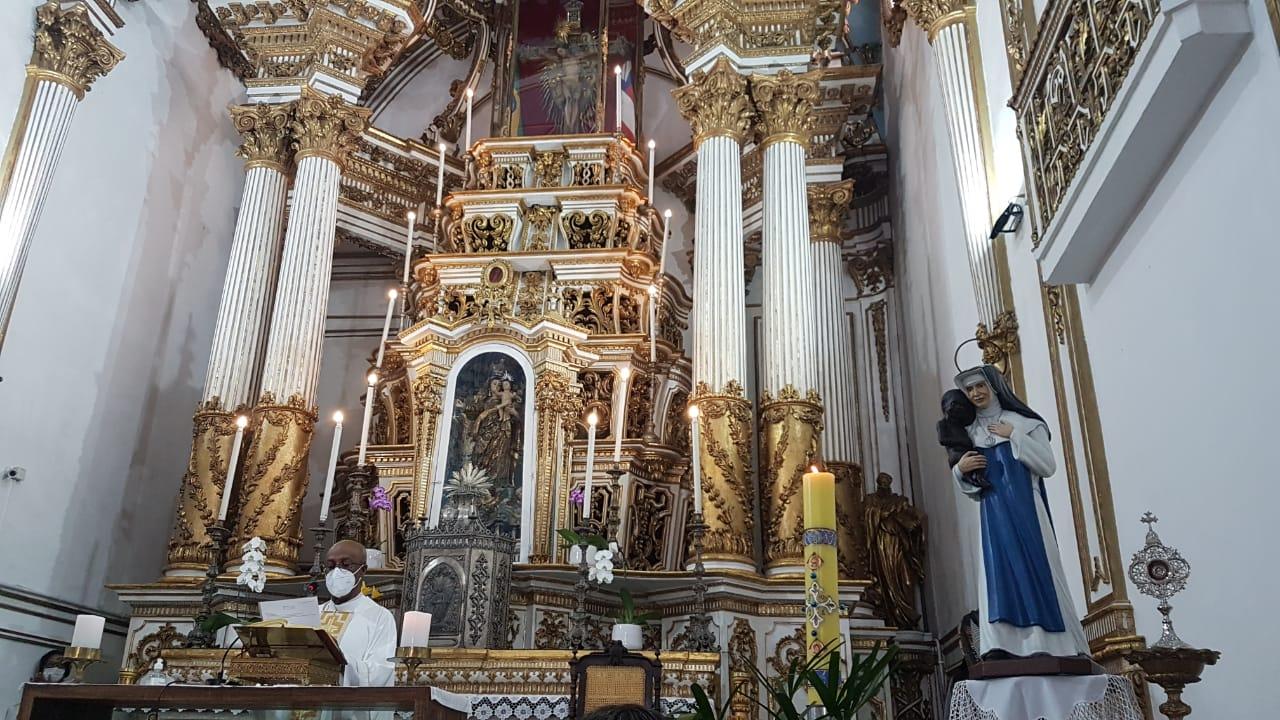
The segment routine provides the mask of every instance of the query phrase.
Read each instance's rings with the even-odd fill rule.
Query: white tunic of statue
[[[988,407],[977,409],[977,419],[966,429],[976,449],[989,448],[1004,442],[1004,438],[989,431],[988,426],[1002,422],[1012,425],[1013,431],[1008,439],[1013,456],[1025,466],[1033,484],[1036,513],[1065,631],[1049,632],[1038,626],[1021,627],[1005,622],[989,622],[988,593],[982,542],[970,545],[979,556],[974,566],[979,568],[979,601],[980,653],[998,649],[1022,657],[1040,654],[1067,657],[1088,653],[1088,643],[1070,597],[1049,513],[1040,490],[1042,478],[1051,476],[1057,470],[1048,430],[1042,422],[1013,412],[1003,410],[993,391]],[[961,491],[977,502],[984,491],[965,480],[957,465],[953,470],[953,476]]]
[[[395,666],[389,659],[395,655],[397,638],[395,621],[391,612],[363,594],[358,594],[354,599],[337,605],[331,600],[322,606],[322,612],[350,613],[351,617],[338,639],[339,646],[347,661],[342,681],[343,687],[393,686],[395,677]]]

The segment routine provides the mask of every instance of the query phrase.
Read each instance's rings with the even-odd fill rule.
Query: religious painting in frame
[[[516,11],[516,39],[511,70],[513,76],[510,86],[510,136],[527,136],[600,133],[603,113],[601,100],[605,88],[603,68],[605,42],[601,32],[605,11],[604,0],[521,0]]]

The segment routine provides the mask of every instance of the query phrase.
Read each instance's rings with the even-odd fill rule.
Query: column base
[[[690,402],[698,404],[701,439],[700,451],[704,499],[702,513],[708,528],[703,538],[705,567],[741,570],[750,573],[758,573],[754,541],[754,515],[755,495],[750,475],[751,407],[739,382],[729,381],[719,393],[714,393],[702,382]]]
[[[803,575],[803,509],[801,492],[803,475],[817,456],[819,439],[822,428],[822,408],[819,396],[811,389],[803,399],[795,388],[788,385],[780,391],[777,400],[765,393],[761,399],[761,430],[764,442],[762,478],[765,557],[766,576]]]
[[[216,520],[229,465],[229,455],[235,432],[234,413],[222,410],[219,402],[215,400],[202,404],[193,417],[192,443],[187,470],[183,478],[173,527],[168,547],[167,560],[163,573],[165,577],[204,577],[210,563],[209,551],[210,539],[205,529]]]
[[[245,458],[238,527],[227,552],[234,559],[228,571],[238,570],[241,545],[255,536],[266,542],[266,572],[273,576],[294,576],[302,541],[300,525],[301,509],[307,486],[307,461],[316,418],[314,411],[301,407],[300,403],[277,405],[265,395],[252,415],[253,438]]]

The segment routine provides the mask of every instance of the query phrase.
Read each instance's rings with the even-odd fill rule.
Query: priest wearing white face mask
[[[366,549],[361,544],[351,540],[342,540],[332,545],[326,556],[327,573],[325,577],[325,585],[332,599],[321,607],[322,613],[339,613],[341,630],[336,638],[347,662],[341,684],[348,687],[389,686],[394,685],[394,664],[389,660],[396,652],[396,625],[392,613],[361,592],[362,582],[367,568]]]

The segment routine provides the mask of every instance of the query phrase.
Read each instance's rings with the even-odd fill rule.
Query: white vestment
[[[363,594],[358,594],[355,598],[345,603],[335,605],[333,601],[326,602],[321,609],[325,613],[350,613],[351,617],[338,638],[338,644],[347,661],[342,682],[347,687],[394,686],[395,674],[395,663],[390,660],[396,653],[397,632],[394,618],[391,612]]]
[[[979,568],[979,602],[980,654],[997,649],[1022,657],[1040,654],[1067,657],[1088,653],[1088,643],[1072,602],[1063,570],[1057,542],[1044,500],[1039,490],[1041,479],[1052,475],[1057,470],[1048,431],[1043,423],[1016,413],[1002,410],[993,396],[991,404],[978,410],[978,418],[966,429],[976,448],[989,448],[1006,440],[988,431],[988,425],[1004,422],[1015,428],[1009,438],[1013,456],[1027,468],[1034,491],[1036,513],[1065,631],[1049,632],[1038,626],[1021,627],[1005,622],[988,622],[988,595],[981,541],[970,545],[979,555],[975,567]],[[975,500],[980,500],[982,490],[966,481],[956,465],[952,474],[962,492]]]

